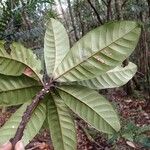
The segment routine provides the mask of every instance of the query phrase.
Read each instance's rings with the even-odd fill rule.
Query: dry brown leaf
[[[126,144],[133,148],[136,148],[135,144],[133,142],[129,141],[127,141]]]
[[[33,73],[33,71],[28,67],[24,70],[23,74],[25,74],[27,76],[31,77]]]

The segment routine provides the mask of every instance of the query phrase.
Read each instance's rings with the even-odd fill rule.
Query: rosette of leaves
[[[112,105],[108,102],[104,96],[100,95],[96,89],[101,89],[118,87],[123,85],[129,81],[133,77],[136,72],[137,68],[135,64],[131,63],[124,67],[121,66],[122,62],[132,53],[136,46],[140,35],[140,27],[138,23],[130,21],[121,21],[108,23],[89,32],[70,48],[69,41],[66,30],[60,22],[51,18],[47,24],[47,28],[44,41],[44,56],[47,75],[50,79],[43,82],[40,72],[41,68],[40,61],[36,59],[30,50],[17,43],[13,43],[11,46],[11,54],[6,53],[2,41],[0,44],[0,92],[0,105],[3,106],[22,105],[0,129],[0,144],[4,143],[14,136],[25,109],[31,102],[33,98],[40,90],[43,91],[47,86],[46,98],[43,98],[34,110],[28,122],[21,140],[23,141],[26,146],[40,130],[44,121],[47,120],[50,131],[53,144],[55,150],[75,150],[77,145],[75,124],[70,112],[72,111],[96,129],[105,133],[112,134],[120,130],[120,125],[118,116]]]

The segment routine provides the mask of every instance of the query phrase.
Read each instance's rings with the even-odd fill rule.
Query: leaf
[[[24,129],[24,134],[22,138],[22,140],[25,146],[26,145],[27,145],[39,132],[46,118],[46,105],[44,103],[40,103],[37,107],[35,111],[34,111],[30,120],[26,127],[25,131]]]
[[[142,135],[144,134],[141,135],[137,135],[135,139],[136,144],[137,143],[140,143],[143,147],[144,148],[150,149],[150,137],[147,135]]]
[[[82,86],[60,86],[59,88],[58,86],[60,96],[65,102],[68,107],[83,119],[98,130],[103,132],[106,133],[111,134],[115,132],[120,130],[120,125],[118,117],[116,113],[110,103],[102,96],[95,91]]]
[[[11,51],[11,52],[9,55],[6,51],[4,47],[4,41],[0,41],[0,74],[15,76],[19,76],[23,74],[27,67],[31,69],[33,72],[33,73],[32,77],[37,80],[41,80],[42,82],[42,78],[40,74],[41,69],[42,71],[41,64],[40,60],[38,60],[36,59],[36,55],[34,55],[32,51],[26,48],[20,44],[18,43],[14,43],[10,45]]]
[[[149,131],[150,131],[150,125],[145,125],[141,127],[137,130],[137,134],[140,135],[138,134],[143,134]],[[148,114],[147,113],[147,115],[148,115]]]
[[[23,74],[29,77],[32,77],[33,73],[33,71],[29,68],[28,67],[24,70]]]
[[[118,21],[120,22],[116,22],[108,23],[102,26],[95,29],[88,33],[75,44],[67,54],[60,64],[55,70],[54,74],[54,78],[61,82],[72,81],[87,80],[87,79],[95,77],[107,71],[116,67],[117,66],[129,56],[133,51],[138,41],[141,29],[138,23],[130,21]]]
[[[41,88],[41,87],[37,81],[25,76],[21,76],[17,77],[10,76],[0,75],[0,106],[7,106],[18,105],[26,102],[27,101],[32,100],[32,99]]]
[[[128,65],[129,66],[123,67],[119,66],[97,77],[87,80],[85,80],[77,82],[69,83],[72,84],[77,84],[81,85],[94,89],[99,89],[114,88],[119,87],[127,83],[135,74],[137,70],[137,66],[134,64],[130,62]]]
[[[45,35],[44,44],[44,55],[46,64],[46,68],[49,76],[50,75],[53,73],[53,72],[58,66],[61,62],[64,57],[69,50],[70,48],[68,36],[66,31],[64,27],[60,22],[56,20],[51,18],[47,24],[47,27]]]
[[[53,94],[52,98],[50,99],[49,99],[48,103],[47,107],[48,105],[47,111],[48,109],[48,122],[52,139],[53,145],[55,149],[56,150],[76,150],[76,131],[74,122],[72,117],[70,114],[69,110],[65,104],[64,103],[62,99],[56,95]]]
[[[39,131],[41,128],[46,117],[46,108],[45,104],[41,103],[40,103],[33,113],[30,120],[29,121],[24,131],[24,136],[23,134],[22,140],[25,146],[32,140]],[[13,138],[16,132],[18,126],[22,118],[22,116],[27,106],[31,103],[27,102],[18,109],[10,118],[0,129],[0,145],[4,144],[5,143],[10,139]]]
[[[131,147],[136,149],[136,147],[134,143],[130,141],[128,141],[125,143]]]
[[[133,142],[135,137],[135,136],[134,132],[124,132],[126,133],[122,133],[121,137],[123,137],[125,139]]]

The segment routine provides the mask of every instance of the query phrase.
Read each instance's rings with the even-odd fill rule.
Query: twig
[[[129,0],[124,0],[123,5],[122,3],[121,9],[123,9],[123,8],[126,4],[128,1]]]
[[[102,0],[102,1],[106,6],[106,8],[108,4],[104,1],[106,0]]]
[[[99,21],[100,24],[103,24],[103,22],[98,12],[94,6],[93,5],[91,1],[89,0],[87,0],[87,1],[95,13],[98,21]]]
[[[10,139],[10,141],[12,144],[13,148],[15,147],[16,143],[22,139],[23,133],[26,126],[29,120],[30,119],[33,112],[40,102],[40,101],[44,99],[44,97],[50,90],[54,85],[54,84],[51,80],[51,82],[48,83],[50,84],[46,84],[43,89],[39,92],[38,93],[35,97],[32,102],[29,106],[27,106],[26,110],[23,115],[22,118],[22,119],[18,127],[15,135],[14,138]]]

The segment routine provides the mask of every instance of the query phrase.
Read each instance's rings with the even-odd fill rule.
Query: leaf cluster
[[[5,50],[3,41],[0,42],[0,93],[0,105],[3,106],[22,105],[12,116],[8,121],[0,130],[0,144],[4,143],[9,139],[13,137],[19,124],[22,115],[26,107],[30,104],[33,97],[41,89],[50,84],[54,87],[47,91],[47,95],[44,100],[40,103],[34,111],[28,123],[23,135],[22,139],[25,145],[37,134],[45,120],[47,120],[55,150],[75,150],[77,145],[76,136],[76,130],[74,121],[70,111],[71,110],[96,129],[107,134],[113,134],[121,129],[118,115],[111,104],[106,98],[98,93],[96,89],[102,89],[118,87],[123,85],[129,81],[133,77],[136,72],[137,68],[135,64],[131,63],[124,67],[122,67],[122,63],[133,51],[138,41],[140,33],[140,27],[138,23],[130,21],[121,21],[108,23],[91,31],[88,33],[70,48],[68,36],[66,30],[60,22],[54,19],[50,19],[47,23],[44,41],[44,57],[46,69],[46,78],[41,72],[44,68],[41,67],[41,63],[31,51],[18,43],[13,43],[11,46],[11,52],[9,55]]]

